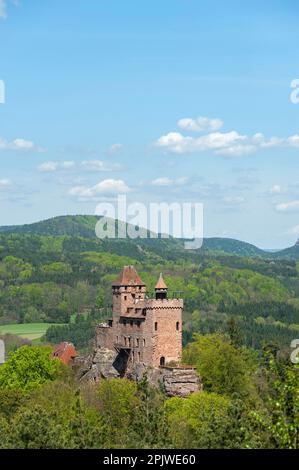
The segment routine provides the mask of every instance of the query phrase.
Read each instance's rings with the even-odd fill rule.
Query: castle
[[[183,299],[168,299],[168,289],[161,274],[155,288],[155,298],[148,298],[146,286],[141,279],[133,266],[125,266],[116,281],[112,284],[113,294],[113,302],[112,317],[107,323],[98,325],[96,331],[96,347],[116,351],[118,355],[118,361],[124,373],[129,369],[140,363],[156,368],[172,363],[180,362],[182,355],[182,321]]]

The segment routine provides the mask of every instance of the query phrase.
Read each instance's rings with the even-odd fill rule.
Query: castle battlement
[[[159,300],[153,299],[147,299],[146,303],[145,304],[147,309],[152,309],[159,308],[163,309],[174,308],[176,309],[179,308],[183,309],[183,300],[181,299],[157,299]]]

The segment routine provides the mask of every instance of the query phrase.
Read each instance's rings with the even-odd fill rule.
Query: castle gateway
[[[166,365],[171,362],[180,362],[182,355],[182,321],[183,299],[167,299],[168,289],[161,274],[155,288],[155,298],[148,298],[145,284],[141,279],[133,266],[125,266],[118,278],[112,285],[113,293],[113,315],[107,324],[98,325],[96,333],[96,348],[104,348],[117,351],[120,357],[126,362],[128,367],[141,363],[151,366],[155,368]]]

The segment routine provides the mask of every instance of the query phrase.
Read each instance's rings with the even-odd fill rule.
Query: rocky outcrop
[[[85,358],[79,357],[75,359],[75,366],[77,369],[77,374],[80,381],[91,381],[98,382],[102,378],[119,378],[120,374],[116,367],[117,367],[117,352],[112,351],[108,349],[102,348],[96,348],[94,353]]]
[[[163,389],[168,397],[174,397],[176,396],[181,397],[186,397],[193,393],[202,391],[202,384],[200,378],[197,373],[195,368],[186,366],[174,367],[167,367],[155,368],[149,367],[144,364],[137,364],[127,376],[130,380],[140,381],[146,375],[148,380],[151,385],[156,386]]]
[[[177,396],[182,397],[186,397],[194,393],[202,390],[202,385],[198,375],[194,368],[189,368],[180,367],[176,368],[162,368],[163,382],[164,388],[167,395],[171,397]]]
[[[186,397],[193,393],[201,391],[202,387],[201,381],[195,369],[187,366],[154,368],[142,363],[135,364],[132,368],[128,367],[125,374],[123,373],[124,369],[124,358],[118,353],[105,348],[96,348],[93,353],[87,357],[77,357],[75,360],[75,366],[77,370],[77,375],[80,381],[98,382],[102,379],[117,378],[124,377],[137,382],[142,380],[146,376],[151,385],[163,389],[167,396],[172,397]]]

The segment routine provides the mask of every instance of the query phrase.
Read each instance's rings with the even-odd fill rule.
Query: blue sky
[[[203,202],[205,210],[205,235],[238,238],[265,248],[277,248],[292,245],[299,236],[299,105],[291,102],[291,81],[299,77],[299,4],[294,0],[235,1],[189,0],[75,0],[18,0],[0,0],[0,80],[4,80],[6,89],[5,104],[0,104],[0,225],[27,223],[61,214],[94,213],[98,201],[111,200],[118,193],[125,194],[131,202]]]

